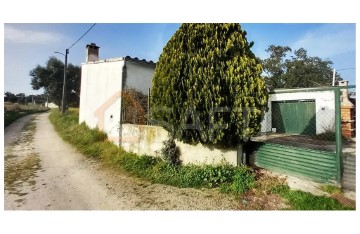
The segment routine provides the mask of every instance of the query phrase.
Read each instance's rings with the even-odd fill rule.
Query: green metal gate
[[[267,143],[258,143],[257,148],[255,163],[256,166],[279,172],[288,173],[288,174],[302,177],[309,178],[315,181],[322,182],[335,183],[339,181],[340,175],[336,153],[334,152],[327,152],[296,147]]]
[[[316,117],[315,100],[297,100],[293,101],[280,101],[272,102],[272,128],[276,128],[276,132],[283,133],[297,134],[306,135],[316,135]]]

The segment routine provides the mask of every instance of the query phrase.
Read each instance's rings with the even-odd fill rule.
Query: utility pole
[[[67,56],[69,53],[69,49],[66,49],[66,53],[64,54],[60,52],[53,52],[56,53],[61,54],[65,57],[64,70],[64,75],[63,86],[62,97],[61,110],[63,114],[65,113],[66,101],[66,86],[67,70]]]
[[[63,115],[65,113],[66,103],[66,86],[67,70],[67,56],[69,52],[69,49],[66,49],[65,57],[64,72],[63,88],[62,99],[62,111]]]

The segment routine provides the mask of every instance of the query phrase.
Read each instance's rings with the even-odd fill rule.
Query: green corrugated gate
[[[305,177],[320,182],[336,182],[339,176],[339,172],[337,168],[336,154],[331,152],[321,151],[301,148],[268,143],[258,143],[255,160],[255,165],[259,167],[279,172],[287,173],[290,175]]]
[[[316,117],[315,100],[297,100],[295,101],[277,101],[272,102],[272,128],[276,128],[276,132],[283,133],[297,134],[308,135],[316,135]]]

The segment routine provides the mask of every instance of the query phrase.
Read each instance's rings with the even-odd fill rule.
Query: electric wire
[[[68,50],[74,46],[76,44],[90,31],[96,24],[95,22],[81,37],[68,48],[66,49]]]

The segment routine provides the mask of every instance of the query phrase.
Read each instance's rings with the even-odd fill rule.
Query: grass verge
[[[343,205],[333,198],[325,196],[316,196],[308,192],[301,191],[297,190],[291,190],[289,186],[285,184],[284,180],[281,180],[275,177],[264,176],[259,180],[257,182],[257,187],[263,192],[270,194],[276,194],[284,198],[287,204],[290,208],[286,209],[297,210],[354,210],[354,208]]]
[[[290,209],[301,210],[333,210],[352,209],[342,205],[333,198],[315,196],[309,193],[290,190],[290,188],[282,183],[272,180],[270,182],[256,181],[254,171],[248,167],[238,166],[237,167],[225,164],[215,166],[205,165],[200,166],[192,165],[173,166],[160,158],[156,158],[148,156],[139,156],[133,153],[126,152],[108,141],[106,134],[96,129],[89,129],[85,123],[78,124],[78,109],[71,109],[63,115],[57,110],[53,110],[49,117],[55,128],[64,139],[72,144],[81,152],[90,157],[97,158],[106,164],[126,171],[131,174],[145,179],[155,183],[160,183],[179,187],[208,188],[218,187],[223,192],[240,195],[252,188],[261,192],[276,194],[286,199]]]
[[[49,108],[43,107],[36,105],[16,105],[19,107],[15,109],[17,110],[9,110],[4,112],[4,127],[8,126],[9,125],[16,120],[24,116],[32,114],[37,113],[45,112],[49,110]]]

